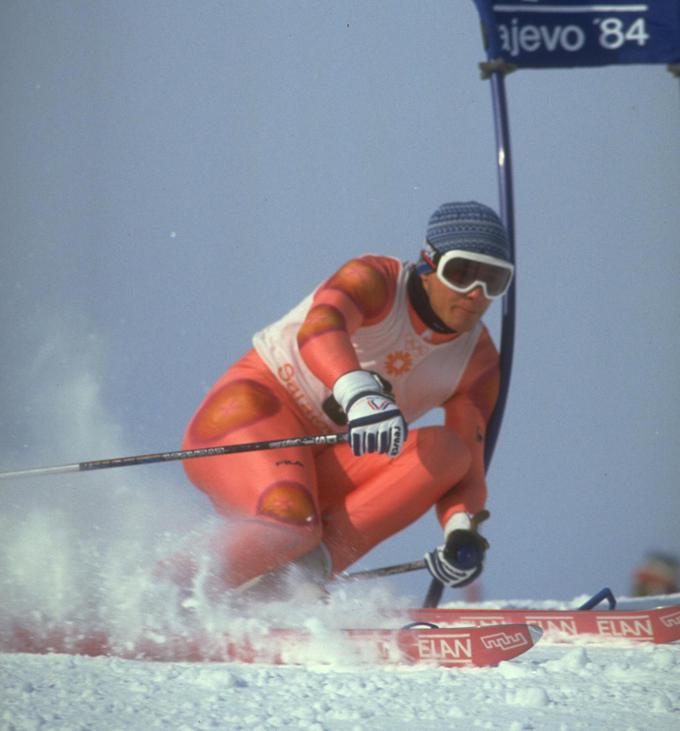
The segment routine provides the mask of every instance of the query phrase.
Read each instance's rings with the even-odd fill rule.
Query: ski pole
[[[291,447],[333,445],[346,442],[348,438],[346,433],[339,434],[314,435],[231,445],[224,445],[204,448],[183,450],[88,461],[77,463],[4,472],[0,472],[0,480],[24,477],[30,477],[86,471],[136,465],[157,463],[254,451],[287,448]]]
[[[374,569],[362,570],[349,573],[341,574],[339,578],[343,580],[363,579],[381,577],[423,569],[426,565],[423,559],[413,561]]]

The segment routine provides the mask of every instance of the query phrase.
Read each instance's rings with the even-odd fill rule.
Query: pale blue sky
[[[443,201],[474,199],[498,206],[490,87],[477,73],[483,54],[473,2],[131,2],[21,0],[0,6],[1,194],[3,265],[0,272],[2,333],[2,470],[55,463],[173,449],[206,388],[249,347],[252,332],[284,313],[345,259],[368,251],[415,259],[430,212]],[[648,548],[678,552],[680,458],[679,379],[680,273],[680,93],[678,82],[661,65],[561,71],[522,71],[507,78],[515,173],[518,280],[518,313],[514,375],[504,422],[489,475],[491,519],[485,531],[492,545],[483,582],[486,597],[569,597],[610,585],[618,594],[628,591],[630,570]],[[155,502],[154,518],[193,520],[210,509],[175,465],[121,471],[107,477],[109,511],[116,509],[110,486],[125,487],[127,511]],[[97,509],[97,479],[78,474],[67,482],[2,486],[6,513],[26,516],[36,506],[56,501],[89,526]],[[441,540],[432,515],[373,551],[357,569],[413,560]],[[429,580],[421,572],[393,580],[400,590],[423,595]],[[487,318],[496,333],[499,306]]]

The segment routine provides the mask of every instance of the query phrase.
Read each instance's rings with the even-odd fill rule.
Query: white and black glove
[[[384,453],[395,458],[400,452],[408,434],[408,427],[399,409],[392,398],[386,394],[378,378],[367,371],[358,370],[349,372],[337,379],[333,387],[333,396],[347,415],[350,445],[355,456],[361,456],[367,453]]]
[[[488,541],[477,532],[478,525],[489,517],[489,512],[484,510],[469,519],[469,527],[455,528],[448,532],[445,543],[425,555],[425,563],[432,576],[440,581],[446,586],[452,588],[462,587],[470,583],[481,574],[486,551],[489,547]]]

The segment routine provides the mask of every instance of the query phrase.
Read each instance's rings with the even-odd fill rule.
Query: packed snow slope
[[[680,642],[672,645],[539,644],[521,657],[494,668],[445,670],[426,667],[391,668],[353,664],[332,630],[341,627],[395,626],[383,610],[418,605],[420,598],[395,595],[388,580],[335,582],[328,603],[304,600],[237,609],[223,592],[215,591],[215,572],[205,542],[223,525],[212,517],[185,536],[175,530],[160,533],[152,527],[164,503],[141,505],[142,495],[114,484],[107,489],[69,494],[63,511],[57,506],[0,515],[0,648],[7,648],[17,623],[39,637],[57,629],[76,636],[81,631],[102,632],[119,648],[151,636],[156,642],[198,632],[215,637],[282,625],[304,628],[315,636],[301,666],[158,662],[105,657],[0,653],[0,731],[32,729],[107,731],[134,729],[326,729],[336,731],[422,729],[615,729],[645,731],[680,729]],[[196,569],[189,588],[168,578],[161,568],[178,555],[193,557]],[[532,599],[481,603],[487,607],[574,608],[590,597],[586,594],[565,602]],[[98,516],[91,526],[73,516],[76,496]],[[646,600],[643,605],[680,604],[680,594]],[[619,608],[641,608],[642,600],[619,600]],[[36,494],[27,488],[17,494],[33,506]],[[121,516],[120,506],[130,503],[131,509]],[[444,605],[457,596],[449,590]]]
[[[320,636],[304,666],[277,666],[213,663],[168,663],[59,655],[0,654],[0,729],[93,729],[107,731],[117,729],[321,729],[349,731],[385,729],[612,729],[647,731],[680,729],[680,642],[669,645],[587,643],[580,639],[565,645],[539,644],[523,656],[494,668],[447,670],[422,667],[387,668],[349,665],[340,648],[327,642],[327,627],[367,625],[381,621],[379,609],[410,601],[389,596],[382,588],[357,582],[334,592],[328,605],[301,608],[300,603],[263,610],[247,622],[277,623],[276,613],[283,611],[291,624],[300,624]],[[569,609],[586,599],[585,595],[569,603],[532,600],[483,603],[477,606],[513,606]],[[212,615],[201,606],[202,626],[233,627],[242,622],[230,609]],[[644,606],[680,603],[680,595],[645,600]],[[619,608],[640,608],[642,600],[619,600]],[[153,622],[147,613],[143,623]],[[137,633],[131,622],[127,630]]]

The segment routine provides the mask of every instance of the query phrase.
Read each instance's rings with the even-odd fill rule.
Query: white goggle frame
[[[457,292],[465,294],[471,291],[477,287],[481,287],[485,297],[492,300],[502,297],[508,290],[512,282],[514,274],[514,265],[498,258],[483,254],[464,250],[451,250],[442,254],[437,261],[436,272],[438,279],[447,287]],[[444,276],[444,271],[447,263],[456,258],[460,258],[506,270],[509,274],[506,284],[498,294],[490,294],[488,289],[487,282],[481,279],[477,279],[465,287],[455,285]]]

